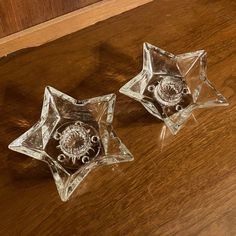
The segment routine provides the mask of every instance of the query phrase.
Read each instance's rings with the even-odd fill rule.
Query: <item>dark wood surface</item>
[[[40,47],[21,51],[0,60],[0,103],[1,107],[0,132],[1,155],[0,162],[0,235],[150,235],[171,235],[232,236],[236,235],[236,84],[236,41],[235,2],[230,0],[181,0],[159,0],[103,22],[76,33]],[[93,171],[80,186],[69,202],[65,203],[61,202],[49,170],[45,164],[7,149],[7,145],[36,122],[40,115],[44,88],[47,84],[80,99],[111,93],[117,93],[117,100],[114,127],[117,133],[136,158],[133,162],[99,168]],[[199,110],[195,112],[196,122],[191,121],[175,136],[171,136],[167,133],[163,141],[163,123],[151,116],[141,105],[125,96],[118,93],[118,89],[142,69],[142,44],[144,40],[176,54],[203,49],[208,52],[208,77],[229,101],[230,106]]]
[[[0,38],[19,31],[23,30],[32,26],[49,20],[72,11],[76,10],[97,2],[102,0],[66,0],[68,1],[60,0],[0,0]]]

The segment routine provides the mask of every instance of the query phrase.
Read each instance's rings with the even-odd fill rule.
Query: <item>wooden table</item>
[[[68,1],[60,0],[10,0],[12,1],[6,0],[0,0],[0,38],[11,34],[17,32],[21,31],[30,27],[49,20],[54,18],[65,14],[85,7],[100,1],[102,0],[72,0]]]
[[[141,7],[40,47],[21,51],[0,60],[0,103],[1,107],[0,134],[1,152],[0,191],[0,235],[159,235],[194,235],[209,236],[236,235],[236,71],[235,67],[236,63],[236,8],[235,1],[227,0],[181,0],[159,0]],[[80,186],[69,202],[65,203],[61,202],[48,168],[45,164],[6,149],[8,144],[34,124],[40,116],[43,94],[45,85],[52,86],[74,97],[81,99],[111,93],[117,93],[117,100],[114,127],[117,133],[133,154],[135,161],[118,165],[101,167],[93,171]],[[163,123],[151,116],[141,105],[125,96],[118,93],[118,89],[142,69],[142,44],[144,40],[176,54],[204,49],[208,52],[208,77],[228,100],[231,106],[199,110],[195,112],[196,123],[191,122],[175,136],[166,136],[164,140],[160,139],[163,132]]]

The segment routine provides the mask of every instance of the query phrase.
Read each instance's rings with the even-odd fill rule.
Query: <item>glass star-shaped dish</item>
[[[73,98],[51,87],[46,87],[45,90],[43,106],[40,120],[35,125],[9,145],[10,149],[27,155],[39,160],[46,162],[49,166],[53,175],[60,196],[63,201],[67,201],[76,188],[91,170],[100,165],[110,164],[134,160],[132,156],[125,146],[112,130],[112,123],[114,112],[114,107],[116,98],[115,94],[111,94],[80,101]]]
[[[192,113],[193,109],[217,106],[226,106],[228,103],[221,93],[217,91],[210,81],[207,78],[206,70],[207,62],[206,63],[207,56],[204,50],[177,55],[177,56],[163,50],[148,43],[144,43],[143,56],[143,71],[123,86],[120,90],[120,92],[142,103],[143,106],[154,116],[164,121],[166,125],[174,135],[177,133]]]

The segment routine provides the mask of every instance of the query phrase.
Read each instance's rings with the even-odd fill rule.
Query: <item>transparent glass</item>
[[[46,87],[45,90],[43,106],[40,120],[29,130],[14,141],[9,146],[10,149],[27,155],[39,160],[46,162],[49,166],[53,175],[60,196],[63,201],[67,201],[75,189],[92,169],[100,165],[104,165],[129,161],[133,161],[133,156],[113,131],[112,124],[116,97],[115,94],[111,94],[99,97],[92,98],[87,100],[79,101],[51,87]]]
[[[144,43],[143,56],[143,71],[123,86],[120,90],[120,92],[142,103],[142,104],[152,115],[164,121],[166,125],[170,130],[172,134],[176,134],[184,124],[194,109],[199,108],[218,106],[226,106],[228,103],[222,94],[216,90],[212,83],[207,78],[206,70],[207,66],[207,56],[204,50],[182,54],[176,56],[148,43]]]

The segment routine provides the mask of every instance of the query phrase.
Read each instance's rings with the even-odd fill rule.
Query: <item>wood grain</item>
[[[61,0],[0,0],[0,38],[16,32],[21,31],[32,26],[49,20],[72,11],[79,9],[97,2],[102,0],[71,0],[67,1]]]
[[[0,133],[1,154],[0,163],[0,235],[152,235],[209,236],[236,235],[236,72],[235,40],[236,30],[235,14],[236,10],[234,1],[224,0],[211,1],[207,0],[180,1],[174,0],[159,0],[100,23],[96,25],[42,46],[18,52],[0,60],[0,102],[1,106]],[[59,198],[52,178],[47,166],[40,162],[8,150],[7,145],[36,122],[40,114],[44,88],[47,84],[76,97],[82,99],[113,92],[117,93],[117,100],[114,127],[117,133],[136,158],[133,162],[103,167],[93,171],[86,179],[69,202],[63,204]],[[163,129],[163,123],[152,117],[140,104],[117,92],[120,87],[142,69],[142,44],[144,40],[176,54],[205,48],[208,53],[208,77],[228,100],[231,106],[199,110],[195,112],[196,123],[192,121],[174,137],[167,134],[164,142],[160,139]]]
[[[56,39],[71,33],[87,27],[96,23],[104,20],[139,6],[152,1],[153,0],[129,0],[125,1],[115,0],[104,0],[99,2],[72,12],[35,26],[11,35],[0,39],[0,57],[7,55],[15,51],[25,48],[38,46]]]

